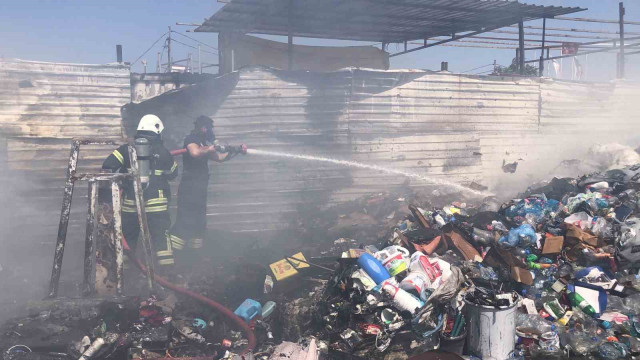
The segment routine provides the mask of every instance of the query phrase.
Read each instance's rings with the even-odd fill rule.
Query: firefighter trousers
[[[172,228],[170,237],[173,249],[180,250],[184,248],[199,249],[203,247],[204,238],[206,234],[206,222],[208,174],[202,175],[195,175],[188,173],[184,173],[179,186],[177,203],[178,207],[176,220]]]
[[[168,266],[174,264],[174,260],[173,253],[167,232],[171,224],[170,215],[168,211],[161,211],[159,212],[147,212],[147,220],[152,244],[155,254],[157,264],[161,266]],[[122,211],[122,222],[123,234],[133,252],[135,251],[140,233],[140,226],[138,220],[137,213]]]

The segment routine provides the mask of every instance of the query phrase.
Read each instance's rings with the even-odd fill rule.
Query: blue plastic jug
[[[252,319],[258,315],[262,313],[262,307],[260,303],[251,299],[247,299],[233,312],[238,316],[248,322]]]
[[[391,277],[390,275],[381,262],[371,255],[366,252],[359,257],[358,262],[359,266],[378,284]]]

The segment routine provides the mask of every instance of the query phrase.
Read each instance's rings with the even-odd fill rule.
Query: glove
[[[242,145],[234,146],[227,146],[227,150],[231,153],[236,153],[243,154],[243,155],[247,153],[247,146],[244,144],[240,144]]]

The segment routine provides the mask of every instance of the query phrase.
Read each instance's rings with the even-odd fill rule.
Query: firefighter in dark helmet
[[[187,135],[184,141],[184,147],[187,151],[183,154],[183,174],[179,185],[177,203],[178,207],[176,220],[171,230],[171,237],[172,247],[178,251],[185,248],[196,249],[202,248],[206,231],[207,190],[209,179],[209,160],[223,162],[228,160],[240,153],[246,154],[246,145],[234,146],[224,146],[217,143],[214,134],[213,120],[206,116],[199,116],[195,122],[193,131]]]
[[[170,241],[167,232],[171,226],[171,222],[168,207],[171,195],[169,181],[175,178],[178,174],[177,165],[169,151],[164,147],[161,136],[164,127],[162,121],[155,115],[149,114],[142,117],[138,125],[135,137],[137,143],[142,139],[146,139],[150,148],[148,182],[142,186],[148,225],[152,244],[156,253],[156,261],[159,266],[166,267],[174,264],[174,259]],[[140,232],[133,186],[132,181],[126,181],[123,185],[124,198],[122,204],[122,226],[123,234],[131,249],[135,251]],[[102,169],[111,172],[126,172],[131,166],[129,157],[128,146],[125,144],[116,149],[103,162]]]

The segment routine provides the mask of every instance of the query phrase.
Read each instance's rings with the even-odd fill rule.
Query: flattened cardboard
[[[566,229],[566,239],[574,239],[580,242],[582,242],[594,247],[599,247],[598,237],[586,231],[584,231],[572,224],[565,223]]]
[[[564,242],[564,237],[562,236],[555,236],[551,237],[547,237],[545,240],[544,246],[543,247],[542,254],[557,254],[561,252],[563,248]]]
[[[533,283],[533,278],[531,273],[527,270],[516,266],[512,266],[511,269],[512,278],[516,281],[517,281],[526,285],[532,285]]]

